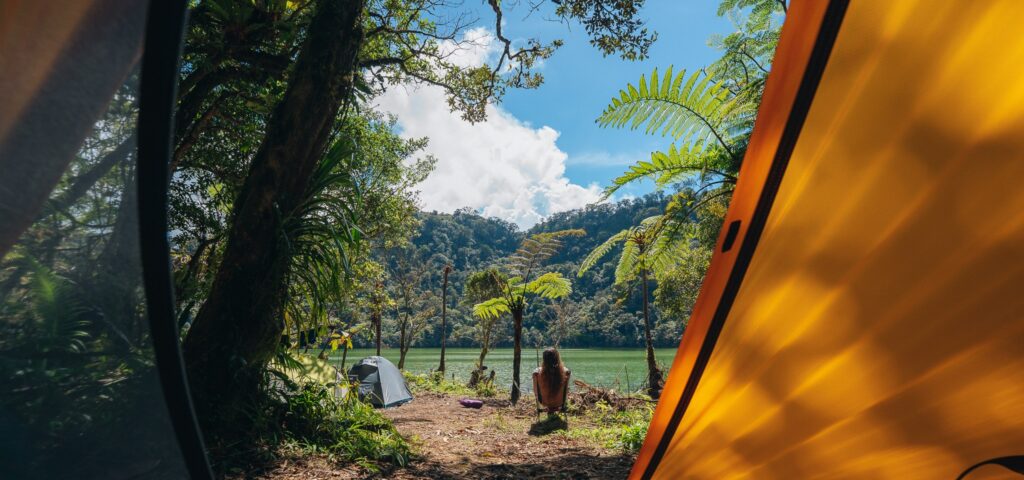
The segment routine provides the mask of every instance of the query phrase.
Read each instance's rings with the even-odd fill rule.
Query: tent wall
[[[971,466],[996,457],[1024,455],[1024,192],[1019,183],[1024,174],[1024,37],[1019,36],[1024,4],[1017,2],[800,2],[791,8],[726,226],[741,221],[737,241],[728,252],[717,251],[633,474],[633,478],[955,478]],[[980,477],[1002,467],[992,466],[972,472]]]
[[[76,0],[42,2],[12,0],[0,2],[0,170],[0,376],[5,388],[0,393],[0,478],[210,478],[210,473],[190,403],[177,342],[179,333],[174,319],[166,225],[166,196],[172,113],[186,1]]]

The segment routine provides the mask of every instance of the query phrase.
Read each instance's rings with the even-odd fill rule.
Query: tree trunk
[[[265,136],[253,160],[234,208],[223,258],[207,300],[200,309],[184,345],[184,352],[200,418],[209,423],[215,414],[217,422],[206,427],[245,428],[251,422],[244,407],[257,398],[261,374],[275,351],[284,327],[282,316],[286,290],[286,274],[292,257],[283,238],[283,223],[301,203],[316,167],[322,158],[340,107],[353,91],[357,55],[363,40],[361,21],[364,0],[325,1],[319,3],[286,91],[268,120]]]
[[[646,356],[648,371],[648,393],[651,398],[656,399],[660,396],[662,377],[661,373],[657,366],[653,344],[649,314],[648,278],[646,269],[641,268],[642,295],[645,339],[646,347]]]
[[[450,265],[446,265],[443,272],[442,305],[441,345],[440,362],[437,371],[444,373],[446,369],[445,361],[446,349],[446,338],[447,334],[446,323],[446,314],[448,277],[451,270]]]
[[[475,388],[483,379],[484,365],[485,359],[489,351],[488,345],[482,345],[481,350],[476,368],[471,374],[470,380],[468,384],[469,388]]]
[[[375,331],[375,336],[376,356],[381,356],[381,316],[379,311],[375,310],[372,314],[371,322],[373,323]]]
[[[75,178],[68,187],[59,196],[49,201],[43,215],[59,212],[63,212],[71,207],[78,201],[118,164],[124,164],[132,153],[137,149],[137,136],[134,132],[113,150],[104,155],[100,160],[86,171]]]
[[[521,348],[522,326],[524,312],[525,308],[517,307],[512,309],[514,325],[514,341],[513,364],[513,380],[510,400],[513,405],[517,404],[520,397],[520,378],[521,356]]]
[[[398,366],[400,370],[404,369],[404,364],[410,341],[407,337],[407,333],[409,328],[409,323],[408,312],[401,325],[400,330],[400,337],[399,352],[400,356]]]

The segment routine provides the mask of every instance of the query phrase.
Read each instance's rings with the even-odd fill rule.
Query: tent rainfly
[[[715,253],[631,478],[688,479],[922,478],[941,479],[1023,478],[1024,471],[1024,187],[1024,34],[1024,2],[1013,0],[972,2],[794,1],[788,12],[755,127]]]
[[[386,408],[401,405],[413,399],[401,372],[395,365],[385,358],[377,356],[370,356],[359,361],[349,369],[349,379],[353,382],[359,382],[358,393],[360,399],[369,401],[376,408]]]

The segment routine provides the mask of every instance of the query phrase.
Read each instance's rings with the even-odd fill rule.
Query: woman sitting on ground
[[[562,408],[568,389],[568,380],[571,372],[563,366],[558,351],[553,348],[548,348],[543,353],[542,366],[533,371],[533,385],[535,394],[539,403],[546,408],[550,415]]]

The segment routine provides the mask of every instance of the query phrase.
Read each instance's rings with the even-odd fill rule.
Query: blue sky
[[[590,44],[582,26],[551,21],[551,9],[526,16],[527,0],[521,0],[515,9],[507,0],[503,32],[512,40],[533,37],[545,42],[561,38],[565,44],[538,68],[546,80],[539,89],[510,91],[500,105],[488,108],[488,121],[471,126],[447,110],[443,91],[435,87],[410,85],[391,89],[378,100],[378,108],[397,115],[403,136],[431,138],[425,153],[437,158],[437,169],[421,186],[421,205],[425,210],[450,211],[467,206],[487,215],[507,219],[526,229],[552,213],[582,206],[597,200],[601,189],[636,160],[648,158],[651,151],[667,148],[669,140],[637,131],[598,128],[594,121],[613,95],[626,85],[656,67],[699,68],[716,60],[720,53],[706,45],[711,34],[728,34],[733,28],[728,19],[716,16],[717,1],[650,0],[640,15],[659,36],[646,61],[631,62],[604,56]],[[469,0],[463,5],[480,17],[474,28],[466,31],[463,38],[474,47],[455,47],[457,60],[469,66],[495,59],[497,46],[493,39],[493,14],[480,2]],[[649,185],[624,190],[620,195],[639,195],[649,191]]]
[[[650,0],[641,13],[650,28],[657,31],[659,36],[646,61],[630,62],[614,57],[602,57],[601,53],[589,44],[587,35],[580,26],[567,27],[563,24],[545,20],[536,13],[524,22],[521,15],[509,15],[507,30],[511,32],[535,32],[543,38],[564,38],[565,44],[544,66],[545,84],[537,90],[517,91],[506,96],[503,106],[517,117],[533,125],[547,125],[559,131],[558,146],[569,154],[566,176],[575,183],[588,184],[595,182],[604,186],[634,160],[646,157],[651,151],[665,148],[668,142],[663,137],[646,135],[641,131],[619,130],[600,127],[593,122],[614,95],[628,83],[636,83],[640,75],[672,65],[676,68],[697,69],[715,61],[721,54],[706,44],[712,34],[726,34],[733,29],[728,19],[716,16],[718,1],[672,0]]]

